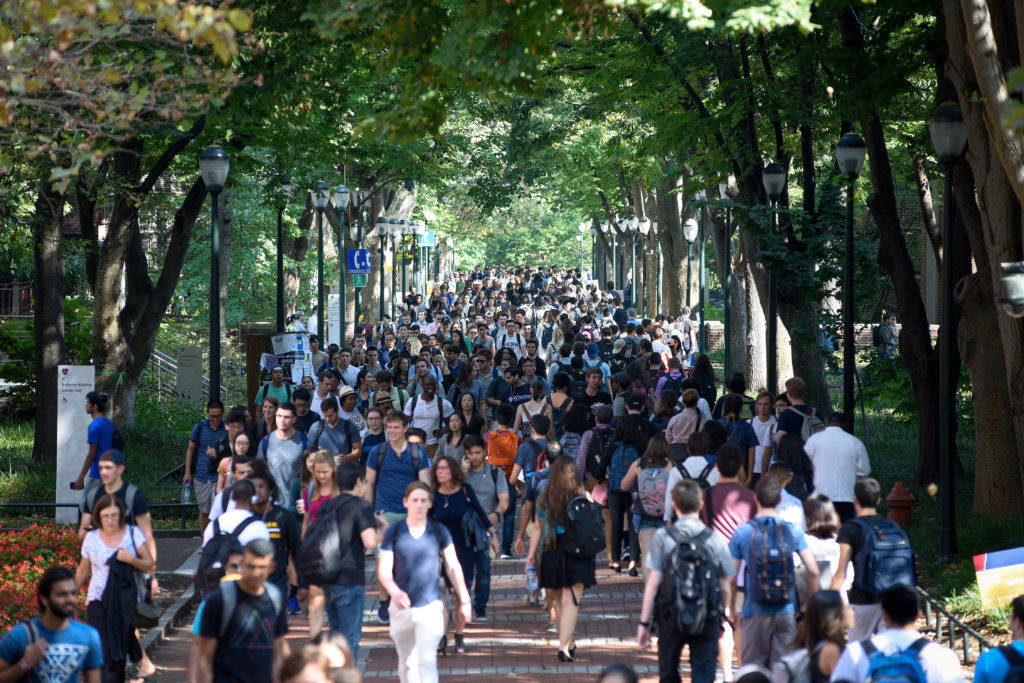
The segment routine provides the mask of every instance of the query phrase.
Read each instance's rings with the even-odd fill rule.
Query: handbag
[[[594,485],[590,492],[595,503],[602,507],[607,507],[608,501],[608,491],[609,493],[608,485],[603,483],[599,483]]]
[[[147,629],[155,627],[159,622],[161,612],[151,603],[150,590],[150,583],[146,574],[140,571],[135,571],[136,584],[139,588],[139,599],[137,603],[133,624],[133,629]],[[137,549],[132,532],[132,528],[130,524],[128,528],[129,537],[136,555],[138,555]]]
[[[461,522],[466,547],[478,551],[486,549],[489,541],[487,529],[486,525],[484,525],[472,504],[465,487],[462,488],[466,500],[467,510],[463,516]]]

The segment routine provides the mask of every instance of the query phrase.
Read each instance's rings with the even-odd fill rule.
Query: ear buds
[[[258,495],[254,494],[251,498],[251,504],[254,505],[258,504],[259,499]]]

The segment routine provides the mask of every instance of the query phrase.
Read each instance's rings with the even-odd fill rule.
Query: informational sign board
[[[356,288],[362,288],[366,286],[367,280],[367,275],[363,274],[353,274],[353,286]]]
[[[340,327],[340,298],[338,294],[330,294],[328,297],[328,338],[321,346],[325,349],[329,343],[335,343],[342,347],[342,337]]]
[[[369,274],[371,271],[371,249],[349,249],[347,252],[348,256],[347,263],[347,272],[351,274]]]
[[[203,347],[178,347],[177,352],[178,366],[177,370],[176,393],[180,399],[192,405],[200,405],[203,401],[202,381],[203,373],[203,359],[204,351]]]
[[[57,503],[79,503],[84,492],[70,489],[70,484],[77,479],[88,453],[87,432],[92,419],[85,409],[85,395],[95,389],[95,370],[93,366],[70,366],[62,365],[58,367],[57,385],[57,462],[55,487]],[[78,519],[77,509],[66,507],[56,508],[56,521],[62,523],[76,523]]]
[[[428,230],[423,234],[417,236],[417,245],[421,247],[435,247],[435,232],[432,230]]]
[[[984,610],[995,609],[1008,603],[1014,598],[1024,592],[1024,546],[973,556],[979,592]]]

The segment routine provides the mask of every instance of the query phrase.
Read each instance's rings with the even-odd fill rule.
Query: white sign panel
[[[88,453],[87,432],[92,419],[85,409],[85,395],[95,389],[95,371],[93,366],[68,366],[62,365],[58,367],[57,408],[58,417],[57,440],[56,503],[80,503],[83,492],[70,489],[70,484],[77,479]],[[63,523],[76,523],[79,517],[76,508],[56,508],[56,521]]]
[[[340,328],[340,297],[336,294],[330,294],[328,297],[328,337],[326,341],[322,341],[320,346],[325,349],[329,343],[336,343],[342,347],[342,338]]]
[[[204,397],[202,389],[203,363],[204,348],[200,347],[179,347],[177,351],[177,359],[178,363],[177,372],[176,394],[182,400],[193,405],[201,405]]]

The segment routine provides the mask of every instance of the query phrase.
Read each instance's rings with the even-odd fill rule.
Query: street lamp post
[[[726,206],[726,220],[724,238],[724,265],[723,269],[724,275],[723,283],[724,327],[724,337],[723,342],[725,350],[723,367],[725,376],[729,376],[731,364],[731,276],[731,210]],[[719,183],[719,193],[721,199],[728,199],[728,183]]]
[[[707,283],[706,260],[706,242],[707,238],[706,227],[706,203],[706,193],[703,189],[696,193],[696,199],[702,202],[700,209],[699,234],[699,278],[697,316],[699,322],[698,339],[699,348],[703,354],[707,350],[706,339],[705,302]]]
[[[940,105],[933,114],[930,122],[931,136],[939,160],[945,167],[942,276],[942,300],[941,325],[939,333],[939,405],[940,531],[940,562],[950,563],[958,551],[955,523],[955,500],[953,488],[955,405],[956,379],[953,374],[955,323],[955,311],[953,299],[955,238],[954,216],[955,206],[952,190],[952,172],[966,145],[966,131],[960,106],[954,102],[947,102]]]
[[[289,176],[279,174],[276,178],[277,188],[277,236],[276,253],[277,257],[276,266],[276,331],[282,333],[285,329],[284,274],[283,257],[283,212],[292,189],[292,185]]]
[[[648,279],[647,264],[648,258],[647,237],[651,228],[651,222],[649,218],[645,217],[639,220],[638,227],[641,238],[642,272],[641,304],[642,312],[642,317],[648,317],[647,300],[646,292],[648,285]]]
[[[662,257],[662,247],[658,238],[659,222],[656,220],[652,222],[652,228],[657,246],[657,259],[656,264],[657,278],[656,313],[663,313],[662,305],[663,297],[662,291],[663,287],[662,270],[663,272]]]
[[[577,237],[579,244],[579,268],[581,280],[583,279],[584,263],[584,249],[583,242],[585,233],[587,232],[588,226],[586,221],[581,221],[578,226],[579,233]]]
[[[683,235],[688,244],[687,273],[686,302],[686,306],[689,307],[692,297],[692,275],[693,245],[698,236],[699,228],[697,221],[692,218],[688,218],[683,225]]]
[[[314,204],[317,212],[318,250],[317,303],[317,334],[320,341],[324,340],[324,324],[325,320],[324,289],[323,226],[323,213],[328,203],[330,195],[330,188],[326,182],[320,180],[314,186],[312,192]]]
[[[773,396],[777,394],[778,389],[777,374],[777,297],[776,274],[774,268],[769,268],[768,272],[769,306],[768,314],[767,347],[767,376],[768,390]],[[771,225],[770,232],[773,242],[776,232],[776,213],[777,205],[786,183],[786,168],[775,161],[766,166],[763,172],[763,182],[771,203]]]
[[[221,335],[220,324],[220,243],[218,207],[219,195],[223,188],[228,176],[230,164],[228,156],[224,149],[218,146],[210,146],[203,150],[199,158],[200,173],[212,199],[211,212],[211,253],[210,304],[209,396],[210,400],[220,400],[220,339]]]
[[[637,231],[638,233],[639,219],[635,214],[631,214],[626,221],[627,228],[631,234],[631,263],[630,270],[631,290],[630,302],[633,308],[637,308],[637,288],[636,263]]]
[[[401,233],[401,239],[400,243],[402,254],[402,272],[401,281],[402,287],[401,294],[394,297],[398,301],[402,301],[408,292],[407,278],[409,247],[406,237],[413,234],[412,227],[405,219],[399,221],[399,225]]]
[[[589,230],[591,237],[591,262],[593,279],[597,281],[600,286],[601,279],[598,266],[597,253],[597,242],[596,238],[597,228],[591,223]]]
[[[379,285],[379,318],[383,318],[385,314],[385,249],[387,238],[389,234],[389,224],[387,219],[383,217],[378,217],[375,222],[375,227],[377,235],[379,239],[379,256],[380,262]]]
[[[623,299],[625,299],[626,269],[626,263],[624,249],[621,254],[615,255],[621,258],[619,265],[619,280],[617,284],[618,288],[623,291]],[[624,237],[628,235],[628,225],[626,219],[620,218],[615,221],[615,225],[618,229],[617,235],[620,234]],[[616,249],[617,253],[620,250]]]
[[[392,240],[392,266],[391,301],[390,312],[393,320],[396,313],[395,307],[395,303],[397,287],[397,262],[398,250],[402,234],[403,234],[401,222],[395,218],[389,221],[389,230]]]
[[[345,215],[350,196],[349,190],[344,186],[338,186],[333,192],[336,210],[338,211],[339,225],[339,247],[338,251],[339,265],[339,340],[330,340],[344,347],[343,341],[346,335],[346,317],[347,313],[346,294],[346,273],[347,255],[344,248],[345,228]],[[326,312],[321,310],[319,317],[323,317]],[[326,346],[321,339],[321,346]]]
[[[602,253],[602,269],[603,275],[602,288],[607,286],[608,277],[607,276],[607,253]],[[602,234],[606,236],[606,240],[609,230],[609,225],[608,221],[601,221],[598,226]],[[612,252],[613,257],[612,262],[612,277],[613,289],[614,287],[615,272],[614,255],[614,248]]]
[[[843,317],[843,411],[846,417],[845,429],[853,435],[855,416],[854,375],[856,370],[854,317],[855,303],[854,280],[854,196],[855,186],[865,159],[866,145],[863,139],[853,131],[843,134],[837,144],[836,158],[840,171],[845,174],[848,181],[846,223]]]

